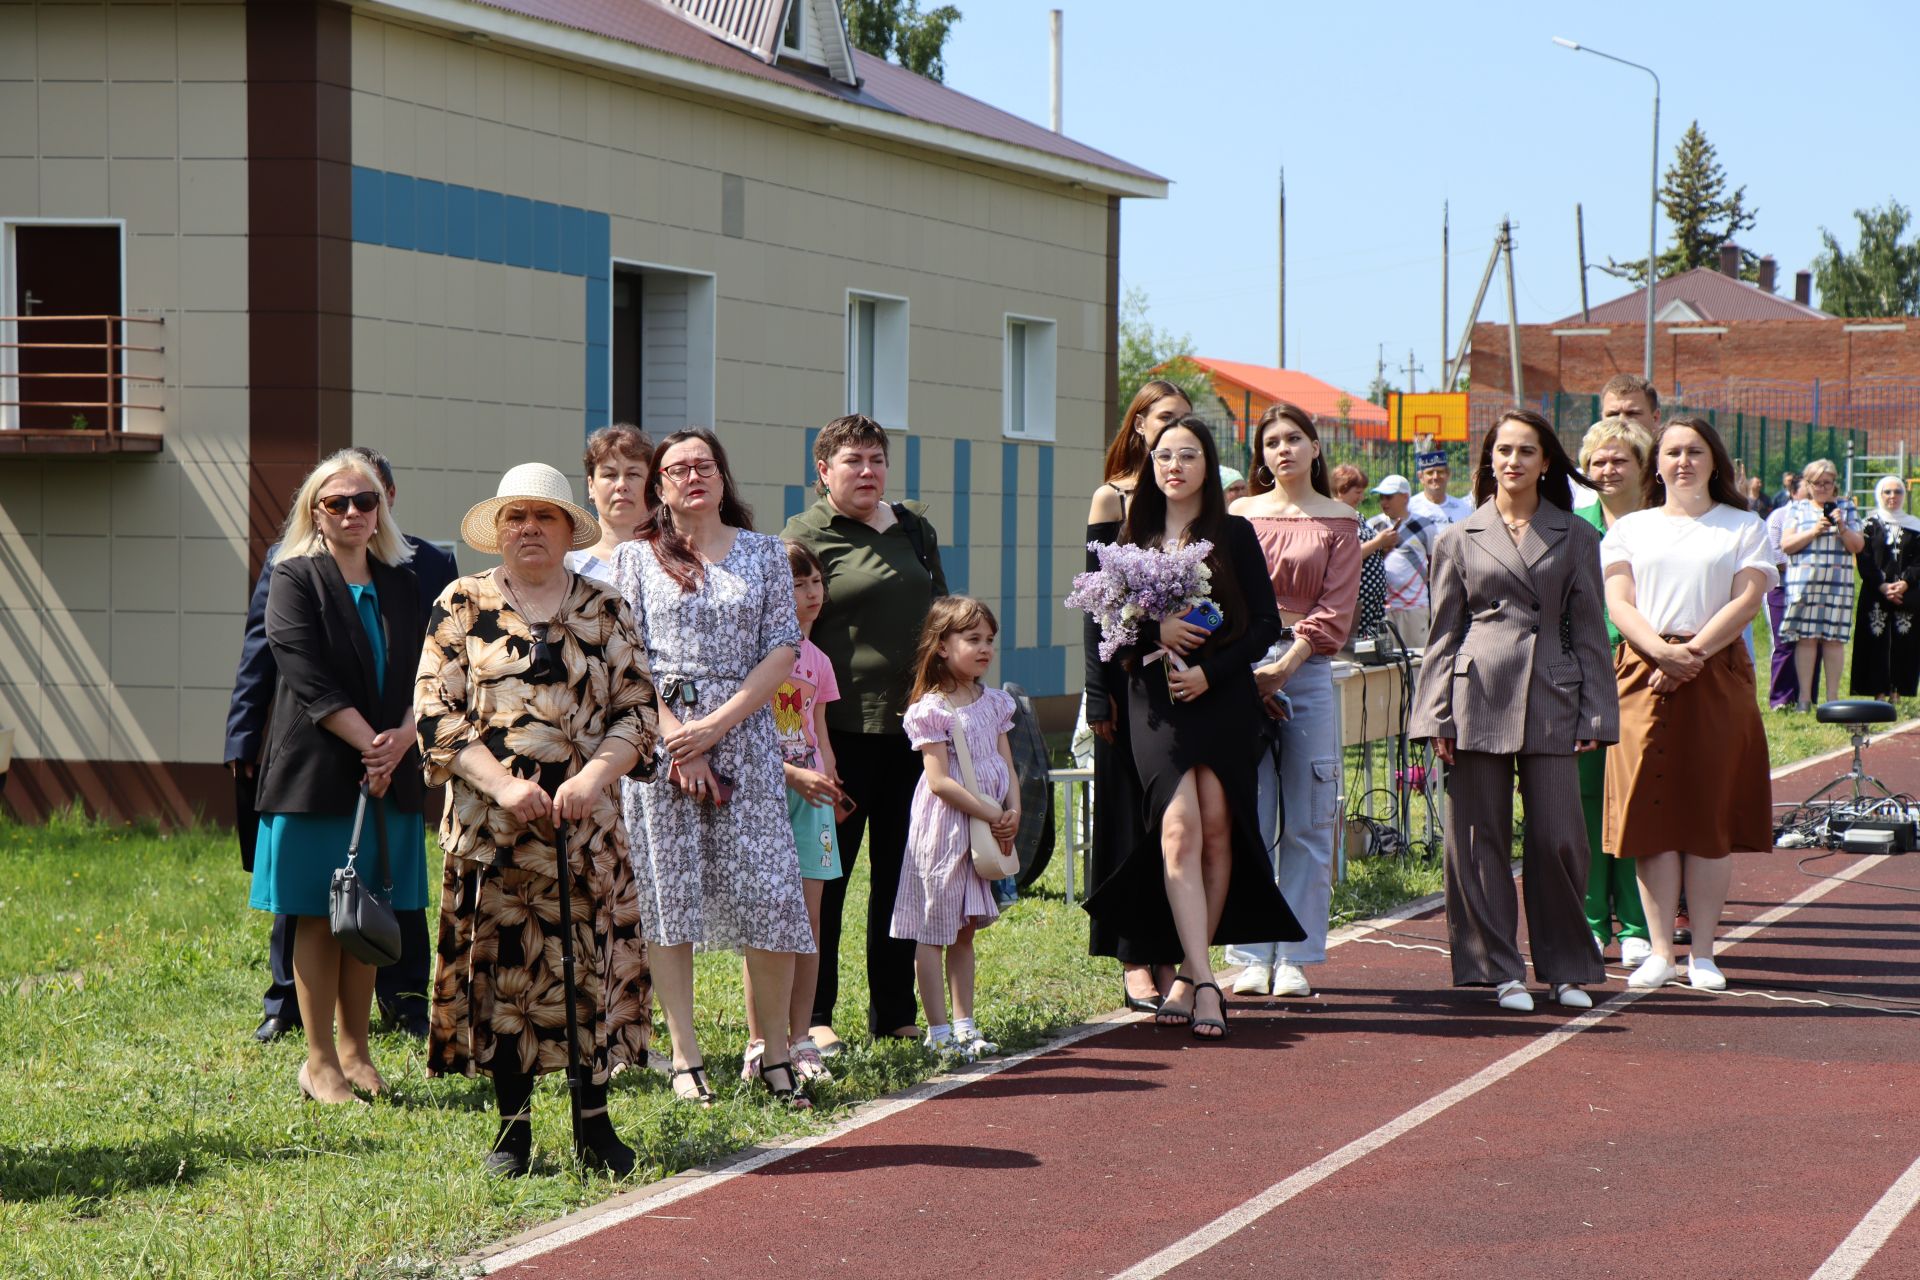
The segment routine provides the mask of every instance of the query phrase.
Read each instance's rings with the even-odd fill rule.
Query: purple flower
[[[1064,604],[1090,613],[1101,627],[1100,660],[1110,661],[1119,648],[1138,640],[1138,626],[1142,620],[1156,622],[1170,615],[1184,613],[1206,600],[1210,586],[1210,571],[1204,562],[1212,549],[1212,544],[1206,540],[1171,549],[1091,542],[1086,546],[1098,556],[1099,569],[1078,574]]]

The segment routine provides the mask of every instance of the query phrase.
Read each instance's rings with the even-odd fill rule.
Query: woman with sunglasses
[[[379,478],[364,457],[346,450],[327,458],[306,477],[292,503],[269,588],[265,629],[278,671],[256,783],[259,822],[250,906],[296,918],[293,962],[294,984],[307,1039],[307,1056],[297,1075],[301,1095],[322,1103],[352,1103],[356,1091],[377,1096],[387,1088],[370,1055],[368,1038],[375,969],[341,950],[327,922],[332,873],[345,864],[362,786],[380,802],[370,807],[357,870],[368,882],[381,883],[378,860],[384,846],[396,912],[421,911],[426,902],[422,796],[407,675],[421,645],[422,625],[413,576],[403,566],[412,553],[392,519]]]
[[[648,663],[661,694],[660,725],[670,766],[649,784],[625,787],[625,810],[654,978],[672,1041],[672,1085],[679,1098],[707,1105],[713,1100],[694,1026],[694,946],[744,949],[758,1027],[786,1026],[796,955],[816,951],[792,831],[771,698],[792,670],[801,646],[788,554],[781,539],[753,532],[751,510],[739,498],[719,439],[703,427],[668,435],[654,450],[646,488],[647,512],[636,539],[615,551],[615,577],[645,639]],[[787,1037],[775,1035],[746,1067],[781,1101],[797,1109],[810,1108],[786,1053]]]
[[[531,1156],[530,1102],[537,1076],[570,1066],[556,843],[565,825],[578,1056],[585,1073],[575,1145],[583,1162],[624,1177],[636,1162],[607,1117],[607,1082],[616,1066],[645,1064],[650,1034],[648,983],[635,888],[613,783],[619,778],[652,776],[656,742],[655,695],[631,616],[614,591],[564,567],[564,552],[594,545],[600,531],[559,470],[541,462],[509,469],[494,496],[469,509],[461,535],[474,550],[503,559],[496,569],[455,580],[435,602],[413,692],[428,783],[450,786],[439,838],[446,853],[440,907],[439,955],[428,1048],[428,1075],[491,1075],[501,1124],[485,1167],[506,1177],[526,1174]]]

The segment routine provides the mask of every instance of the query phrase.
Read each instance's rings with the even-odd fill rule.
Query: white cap
[[[1411,485],[1407,478],[1396,473],[1384,476],[1380,482],[1372,488],[1371,492],[1377,495],[1410,495]]]

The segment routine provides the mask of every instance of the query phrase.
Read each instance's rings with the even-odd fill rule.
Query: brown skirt
[[[1614,857],[1639,858],[1674,850],[1700,857],[1723,857],[1734,851],[1766,851],[1772,848],[1770,772],[1765,731],[1757,705],[1753,667],[1744,645],[1736,640],[1708,659],[1701,674],[1669,694],[1655,694],[1648,686],[1656,667],[1625,643],[1616,648],[1615,666],[1620,708],[1620,740],[1606,755],[1603,849]]]

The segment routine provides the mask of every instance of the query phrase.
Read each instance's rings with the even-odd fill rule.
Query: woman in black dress
[[[1920,605],[1920,521],[1906,511],[1907,485],[1898,477],[1887,476],[1875,486],[1876,505],[1862,526],[1866,544],[1856,556],[1861,582],[1854,632],[1850,687],[1854,696],[1892,700],[1896,696],[1913,697],[1920,682],[1920,626],[1916,626],[1916,607]]]
[[[1255,819],[1256,764],[1263,717],[1251,667],[1281,633],[1260,547],[1248,521],[1226,514],[1214,440],[1204,421],[1188,415],[1161,432],[1143,463],[1120,535],[1122,542],[1154,548],[1210,541],[1211,597],[1225,618],[1213,634],[1173,616],[1119,655],[1128,675],[1126,709],[1134,765],[1145,795],[1146,837],[1090,897],[1086,908],[1098,924],[1147,945],[1176,945],[1185,965],[1160,1005],[1157,1022],[1190,1025],[1196,1039],[1218,1039],[1226,1034],[1225,1005],[1210,964],[1209,944],[1300,939],[1303,932],[1277,889]],[[1146,659],[1162,646],[1183,656],[1184,670]]]
[[[1100,661],[1098,624],[1089,613],[1085,625],[1084,649],[1086,664],[1083,714],[1093,737],[1093,811],[1089,880],[1096,886],[1113,874],[1145,839],[1139,783],[1132,762],[1125,694],[1127,677],[1118,660]],[[1088,542],[1115,543],[1152,437],[1191,411],[1190,402],[1175,384],[1156,378],[1140,386],[1106,455],[1103,481],[1092,497],[1086,534]],[[1127,1009],[1155,1012],[1179,957],[1178,943],[1167,933],[1156,939],[1127,937],[1096,918],[1089,925],[1089,955],[1117,957],[1123,967],[1123,995]],[[1089,549],[1086,568],[1097,571],[1097,556]]]

